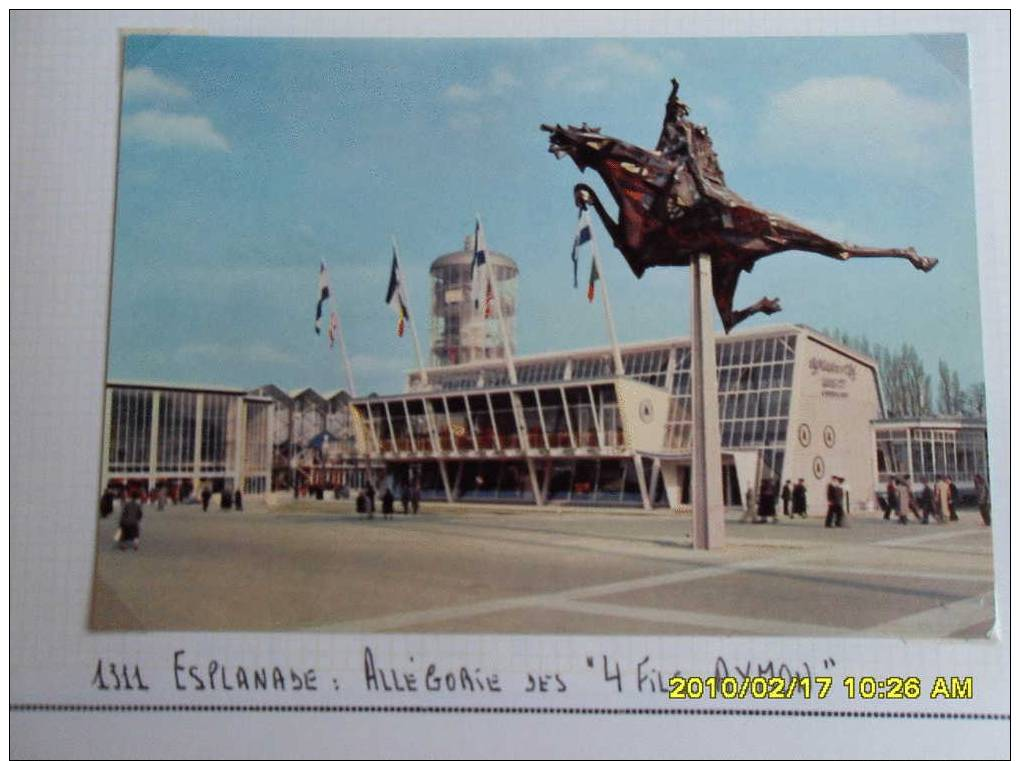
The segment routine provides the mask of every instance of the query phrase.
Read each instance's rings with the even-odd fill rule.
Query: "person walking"
[[[401,486],[400,499],[404,515],[408,514],[410,502],[410,491],[408,483],[404,481]]]
[[[947,476],[946,481],[948,485],[949,494],[948,509],[948,516],[950,521],[958,521],[959,519],[955,509],[959,501],[959,491],[952,477]]]
[[[918,502],[923,515],[922,524],[929,524],[931,515],[935,512],[935,494],[925,478],[921,479],[922,487]],[[936,513],[936,521],[941,522],[939,517]]]
[[[203,512],[207,512],[211,499],[212,493],[207,483],[206,485],[203,486],[201,493],[201,498],[202,508]]]
[[[122,509],[120,517],[117,543],[118,549],[124,550],[130,542],[134,550],[138,551],[140,536],[140,524],[143,516],[142,507],[135,492],[132,492]]]
[[[108,486],[107,486],[102,495],[99,502],[99,508],[100,518],[104,519],[114,511],[114,494],[112,489]]]
[[[887,483],[885,501],[883,508],[883,516],[884,520],[890,520],[890,513],[895,513],[899,518],[898,496],[896,486],[896,478],[890,477]]]
[[[749,486],[745,495],[745,510],[740,522],[753,522],[755,513],[757,507],[755,491],[753,486]]]
[[[908,509],[916,518],[919,522],[923,522],[923,518],[918,509],[917,503],[913,495],[913,491],[908,477],[906,476],[897,480],[897,495],[901,518],[901,523],[907,523],[906,513]]]
[[[977,505],[979,509],[979,513],[985,526],[990,526],[990,495],[986,480],[981,474],[975,474],[974,479]]]
[[[843,518],[843,494],[840,484],[839,476],[833,475],[827,487],[827,502],[828,508],[825,523],[825,528],[841,527]]]
[[[243,511],[242,497],[242,493],[239,488],[234,491],[234,506],[236,511]]]
[[[415,480],[411,488],[411,505],[413,514],[418,514],[420,508],[421,494],[421,490],[419,482]]]
[[[775,495],[773,482],[769,479],[764,479],[761,484],[759,496],[758,511],[758,518],[757,523],[767,523],[770,517],[773,522],[777,522],[775,507]]]
[[[803,478],[799,478],[797,484],[793,487],[792,496],[792,509],[794,514],[806,519],[807,515],[807,491]]]
[[[381,498],[383,519],[392,519],[394,503],[394,496],[388,485],[385,489]]]
[[[373,516],[375,511],[375,501],[376,491],[371,480],[370,479],[365,490],[367,501],[369,518]]]
[[[791,481],[787,480],[783,486],[781,495],[783,506],[783,514],[791,518],[794,517],[790,509],[790,505],[792,497]]]
[[[945,522],[948,519],[950,510],[950,494],[947,477],[941,475],[937,475],[935,485],[933,490],[934,494],[934,511],[939,523]]]

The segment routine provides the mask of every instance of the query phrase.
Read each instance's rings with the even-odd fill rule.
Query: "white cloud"
[[[633,72],[648,74],[656,74],[660,69],[659,62],[653,57],[637,51],[630,47],[621,43],[613,41],[598,42],[590,51],[589,55],[592,59],[606,62],[614,66],[622,67]]]
[[[636,50],[632,47],[616,41],[603,41],[596,43],[582,55],[566,63],[548,68],[545,78],[546,85],[552,88],[568,86],[575,92],[592,93],[607,89],[612,76],[620,74],[630,75],[653,76],[661,73],[662,67],[656,58]],[[678,62],[674,56],[673,61]]]
[[[466,85],[458,82],[451,85],[444,90],[443,97],[449,100],[457,102],[471,102],[479,100],[485,97],[498,97],[519,86],[520,81],[509,68],[502,66],[497,66],[490,71],[487,80],[476,86]]]
[[[172,114],[156,110],[147,110],[128,115],[123,120],[122,133],[125,137],[138,139],[154,144],[167,147],[189,147],[207,150],[230,151],[230,146],[226,138],[214,127],[209,119],[204,116]]]
[[[170,79],[157,74],[147,67],[128,68],[124,73],[123,80],[123,92],[125,99],[138,98],[152,98],[181,99],[190,97],[191,93],[187,88]]]
[[[817,164],[830,165],[868,166],[876,170],[914,168],[936,165],[948,150],[953,128],[962,126],[961,115],[946,104],[905,93],[893,84],[881,78],[860,76],[856,77],[816,77],[771,96],[761,125],[760,136],[763,153],[803,158]]]
[[[454,83],[444,90],[444,97],[451,100],[460,101],[472,101],[480,99],[482,95],[482,91],[478,88],[471,87],[458,83]]]

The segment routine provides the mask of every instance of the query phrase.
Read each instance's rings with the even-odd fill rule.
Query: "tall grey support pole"
[[[699,254],[691,259],[691,339],[691,362],[693,434],[692,467],[693,538],[695,549],[714,549],[723,547],[725,535],[724,506],[722,499],[722,473],[715,344],[712,314],[712,272],[710,255]]]
[[[337,317],[337,338],[348,384],[348,389],[352,398],[357,396],[351,364],[347,352],[340,317],[338,311],[333,310]]]

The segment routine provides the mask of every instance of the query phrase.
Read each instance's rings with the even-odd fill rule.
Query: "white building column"
[[[193,495],[197,497],[201,489],[201,469],[202,425],[204,409],[204,393],[197,393],[195,413],[195,427],[193,461],[193,477],[192,481],[193,489]]]
[[[158,469],[159,413],[161,398],[161,393],[158,389],[152,392],[152,398],[150,424],[148,470],[147,484],[150,492],[154,489],[156,473]]]

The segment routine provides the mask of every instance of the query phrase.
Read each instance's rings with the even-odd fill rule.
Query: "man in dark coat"
[[[843,491],[840,484],[841,479],[837,476],[833,475],[827,488],[827,498],[828,508],[825,523],[825,528],[837,527],[841,527],[843,522],[843,502],[844,500]]]
[[[773,481],[766,479],[762,481],[759,496],[758,511],[759,523],[766,523],[770,517],[774,522],[778,521],[775,510],[775,493]]]
[[[382,503],[382,511],[384,519],[392,519],[394,500],[394,496],[388,485],[384,491],[381,499]]]
[[[205,513],[207,511],[211,500],[212,493],[208,485],[207,485],[202,488],[201,495],[202,508]]]
[[[375,499],[376,491],[372,482],[369,480],[365,491],[368,502],[368,510],[370,518],[374,514],[375,508]]]
[[[416,480],[413,484],[411,490],[411,505],[413,514],[417,514],[420,508],[421,492],[420,484]]]
[[[783,486],[781,495],[783,506],[783,514],[792,518],[790,507],[792,496],[791,483],[788,479]]]
[[[242,493],[240,489],[236,489],[234,493],[234,505],[236,511],[243,511],[242,498]]]
[[[793,488],[792,497],[792,509],[794,515],[799,515],[803,518],[807,518],[807,510],[806,487],[802,477]]]
[[[111,488],[107,487],[101,497],[99,505],[100,517],[104,518],[110,515],[113,511],[114,494]]]
[[[405,515],[409,513],[410,495],[410,491],[408,483],[406,481],[402,484],[400,497],[403,513]]]
[[[931,516],[935,509],[934,498],[934,493],[926,479],[922,478],[921,482],[922,488],[918,501],[923,515],[922,524],[928,524]]]
[[[949,521],[959,521],[955,508],[959,501],[959,491],[954,481],[951,477],[947,476],[946,481],[948,482],[949,494],[948,512],[949,512]]]
[[[896,513],[899,517],[898,497],[895,480],[894,478],[890,478],[887,483],[885,501],[883,508],[883,518],[889,521],[891,513]]]
[[[124,550],[129,542],[134,550],[138,550],[140,535],[140,523],[142,519],[142,508],[136,493],[132,493],[130,497],[125,503],[122,509],[119,524],[119,533],[118,548]]]

